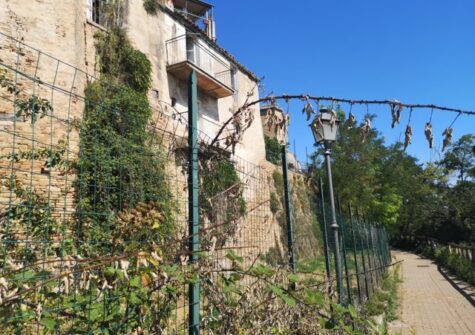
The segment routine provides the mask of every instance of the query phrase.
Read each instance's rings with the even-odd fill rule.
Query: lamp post
[[[335,255],[335,261],[337,285],[338,296],[338,300],[340,304],[343,302],[343,292],[341,266],[341,258],[339,244],[339,228],[336,217],[335,203],[332,179],[331,164],[331,145],[336,140],[339,122],[336,113],[333,109],[321,109],[320,114],[315,117],[310,126],[314,137],[317,144],[323,144],[328,181],[330,202],[332,217],[332,222],[331,226],[334,235]]]

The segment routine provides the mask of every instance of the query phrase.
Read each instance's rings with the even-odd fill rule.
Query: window
[[[151,92],[152,100],[154,104],[158,104],[160,100],[159,101],[160,97],[159,92],[157,89],[152,89]]]
[[[88,0],[88,13],[87,17],[90,21],[100,25],[104,25],[104,5],[106,1],[107,0]]]

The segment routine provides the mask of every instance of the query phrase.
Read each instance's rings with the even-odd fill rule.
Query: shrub
[[[435,255],[435,259],[438,264],[443,267],[446,268],[449,272],[472,285],[475,285],[475,269],[469,260],[463,257],[456,254],[451,254],[448,247],[443,247],[436,250]]]
[[[281,207],[280,202],[275,192],[271,192],[270,197],[270,209],[273,214],[276,214]]]
[[[277,139],[265,136],[265,140],[266,158],[268,161],[276,165],[281,164],[282,161],[281,146],[277,140]]]

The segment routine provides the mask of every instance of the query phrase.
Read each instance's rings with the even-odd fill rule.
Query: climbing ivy
[[[146,94],[151,82],[151,66],[145,55],[131,46],[123,29],[114,28],[106,35],[98,35],[96,46],[100,59],[101,79],[89,85],[86,90],[86,104],[83,121],[80,127],[80,150],[77,164],[78,176],[76,184],[76,195],[78,211],[78,234],[82,239],[104,241],[110,241],[99,246],[82,246],[88,248],[87,253],[102,253],[113,247],[129,250],[147,246],[146,240],[158,244],[173,237],[174,226],[172,218],[173,204],[165,172],[166,157],[153,144],[153,139],[147,128],[152,112]],[[161,215],[161,220],[151,223],[161,229],[151,229],[150,234],[131,234],[117,246],[109,237],[118,234],[117,213],[140,205],[150,207]]]
[[[106,33],[95,33],[97,53],[100,61],[100,71],[103,77],[115,84],[122,84],[135,91],[142,94],[146,94],[152,83],[151,70],[151,64],[146,55],[133,47],[128,38],[124,28],[113,27]]]
[[[173,224],[171,219],[172,199],[165,173],[165,159],[157,148],[153,148],[150,144],[151,139],[147,129],[148,120],[151,115],[151,110],[146,96],[122,85],[112,86],[102,80],[90,85],[86,93],[87,99],[86,108],[80,134],[80,152],[77,163],[78,175],[76,188],[77,192],[78,214],[81,225],[77,227],[80,237],[107,241],[112,228],[116,227],[114,213],[129,208],[133,208],[142,202],[156,204],[163,214],[164,219],[161,223],[161,237],[165,237],[169,232],[169,238],[172,237]],[[90,229],[83,229],[82,224],[90,225]],[[160,239],[156,243],[164,240]]]
[[[158,0],[143,0],[143,5],[146,12],[151,15],[156,15],[160,7],[160,4]]]
[[[0,69],[0,87],[4,89],[9,93],[16,96],[16,99],[14,101],[16,113],[15,117],[22,117],[25,122],[30,117],[32,125],[36,122],[38,118],[43,118],[54,110],[51,104],[48,99],[41,98],[35,95],[27,96],[23,93],[20,90],[13,80],[7,76],[7,71],[4,69]]]

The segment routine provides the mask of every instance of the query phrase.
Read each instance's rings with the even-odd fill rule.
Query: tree
[[[433,237],[445,241],[461,242],[475,240],[475,157],[473,151],[475,136],[471,134],[463,136],[450,146],[442,161],[423,165],[414,157],[404,151],[402,142],[387,146],[381,134],[373,128],[363,143],[360,126],[349,129],[344,125],[340,125],[339,138],[332,148],[332,169],[335,192],[344,204],[350,201],[370,221],[383,223],[394,236],[415,235]],[[312,158],[312,162],[309,171],[316,182],[319,176],[326,180],[323,158],[323,150],[317,149]],[[450,181],[452,173],[457,173],[458,181],[454,186]]]
[[[449,173],[454,172],[458,172],[458,177],[460,182],[465,182],[469,178],[475,178],[475,153],[473,152],[473,148],[475,145],[475,135],[471,134],[468,134],[463,136],[457,141],[450,146],[443,159],[440,163],[447,171]]]

